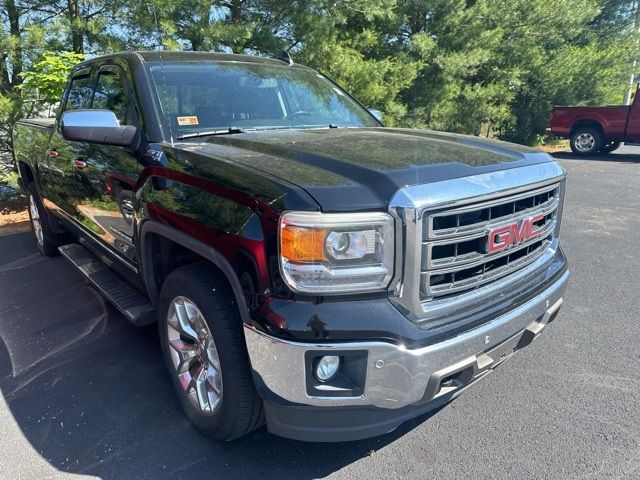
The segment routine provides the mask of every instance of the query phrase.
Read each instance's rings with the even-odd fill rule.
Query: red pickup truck
[[[550,115],[550,134],[558,138],[569,138],[572,151],[576,154],[583,155],[612,152],[619,147],[622,142],[629,143],[640,143],[640,101],[637,94],[631,105],[591,107],[577,107],[555,106]]]

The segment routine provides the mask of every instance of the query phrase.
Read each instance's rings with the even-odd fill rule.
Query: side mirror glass
[[[382,123],[383,123],[383,116],[381,111],[376,109],[369,109],[369,113],[375,117],[376,119]]]
[[[138,128],[134,126],[121,126],[116,116],[112,111],[106,110],[72,110],[63,113],[60,122],[60,128],[62,135],[65,140],[116,146],[122,147],[132,151],[137,149],[140,143],[140,132]]]

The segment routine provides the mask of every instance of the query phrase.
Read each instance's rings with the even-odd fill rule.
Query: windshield
[[[326,127],[330,126],[351,127],[379,126],[375,119],[355,101],[324,76],[312,70],[284,65],[232,62],[162,62],[151,62],[146,65],[152,78],[158,103],[174,137],[237,127],[244,129]]]

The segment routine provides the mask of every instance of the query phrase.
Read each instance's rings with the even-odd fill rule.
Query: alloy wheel
[[[178,296],[171,301],[167,314],[167,333],[170,352],[176,374],[182,387],[193,405],[205,414],[213,414],[221,407],[223,393],[222,376],[220,361],[213,337],[203,315],[194,303],[186,297]]]
[[[32,227],[36,237],[39,246],[42,246],[44,242],[43,231],[38,209],[33,195],[29,195],[29,207],[31,218]]]
[[[592,134],[584,132],[578,135],[574,142],[576,149],[581,152],[586,153],[593,150],[595,146],[596,140]]]

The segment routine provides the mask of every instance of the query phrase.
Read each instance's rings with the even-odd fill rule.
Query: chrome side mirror
[[[139,147],[141,137],[139,129],[134,126],[121,126],[115,114],[109,110],[71,110],[63,113],[60,120],[60,128],[62,135],[66,140],[99,144],[117,146],[133,151]]]

